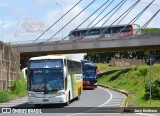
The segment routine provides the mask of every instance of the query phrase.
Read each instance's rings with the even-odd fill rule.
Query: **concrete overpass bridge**
[[[60,29],[51,36],[48,40],[49,42],[38,43],[36,41],[38,40],[55,25],[67,15],[71,11],[78,5],[83,1],[79,0],[76,4],[63,14],[63,16],[56,21],[48,28],[38,37],[33,41],[37,43],[35,43],[14,44],[13,47],[14,50],[19,52],[20,54],[21,60],[28,61],[28,58],[35,56],[38,56],[50,54],[58,54],[77,53],[96,52],[117,51],[138,50],[147,50],[160,49],[160,33],[147,35],[142,35],[123,38],[114,37],[108,38],[103,37],[94,39],[93,38],[85,40],[86,39],[74,40],[76,41],[71,40],[65,41],[49,41],[49,40],[53,38],[59,33],[73,21],[83,12],[89,7],[91,7],[95,1],[96,0],[94,0],[90,2],[78,13]],[[88,31],[89,31],[97,26],[101,21],[105,19],[104,23],[100,26],[102,27],[105,26],[110,19],[114,16],[119,16],[116,18],[114,18],[113,22],[103,31],[108,30],[109,30],[109,28],[113,26],[117,23],[117,26],[122,23],[122,22],[131,11],[135,9],[137,13],[137,11],[136,6],[140,4],[141,2],[140,0],[132,2],[125,0],[121,0],[117,5],[117,1],[116,0],[116,5],[106,13],[107,12],[104,12],[111,4],[115,2],[114,0],[110,1],[108,0],[103,2],[97,9],[93,12],[87,17],[84,18],[86,19],[80,22],[80,24],[74,29],[78,29],[86,22],[94,15],[96,14],[96,16],[92,21],[87,27],[91,27]],[[132,16],[130,20],[127,24],[134,24],[143,14],[152,5],[154,1],[150,1],[139,13]],[[153,16],[148,19],[147,18],[145,23],[140,27],[142,28],[138,27],[135,29],[141,29],[141,30],[145,29],[150,22],[155,18],[160,11],[159,7],[154,13],[152,12]],[[122,8],[126,2],[129,2],[130,6],[120,13],[118,12],[120,8]],[[97,21],[98,17],[104,13],[105,13],[104,17],[103,17]],[[111,34],[111,36],[114,36],[114,32],[112,29]],[[95,20],[97,22],[92,26],[92,25]],[[118,32],[120,33],[124,30],[122,28],[122,30]],[[97,11],[101,10],[101,12],[100,13]],[[106,7],[103,9],[104,5]]]
[[[56,41],[52,41],[41,43],[33,43],[21,44],[17,44],[13,45],[13,48],[14,50],[19,52],[20,53],[21,61],[27,60],[27,62],[30,57],[45,55],[52,54],[59,54],[78,53],[96,52],[119,51],[138,50],[156,50],[160,49],[160,33],[154,33],[156,34],[141,35],[129,37],[121,38],[116,37],[108,38],[103,38],[105,37],[93,39],[89,39],[83,40],[85,39],[78,40],[74,40]]]
[[[26,57],[30,57],[43,55],[54,54],[59,54],[78,53],[97,52],[115,51],[119,51],[138,50],[156,50],[160,49],[160,33],[155,33],[157,34],[152,34],[135,36],[123,38],[118,38],[114,37],[110,38],[103,38],[105,37],[94,39],[88,39],[84,40],[84,39],[79,40],[75,40],[57,41],[52,41],[41,43],[33,43],[21,44],[17,44],[13,45],[13,49],[21,54],[21,58]]]

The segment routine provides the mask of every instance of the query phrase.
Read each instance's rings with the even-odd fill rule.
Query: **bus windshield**
[[[30,84],[29,88],[30,86],[30,90],[35,91],[44,91],[45,89],[45,81],[44,74],[43,70],[31,70],[30,75],[30,81],[31,79]]]
[[[54,70],[50,69],[49,70],[45,70],[46,78],[46,90],[49,91],[58,90],[62,90],[64,87],[64,82],[63,73],[62,69],[52,69]]]
[[[86,80],[95,79],[96,77],[96,68],[90,68],[92,67],[88,68],[90,67],[87,68],[83,68],[83,79]]]
[[[62,90],[64,87],[64,83],[63,72],[61,68],[57,69],[35,69],[31,70],[30,77],[30,83],[29,87],[31,91],[41,91],[41,92],[45,91],[49,91]]]
[[[50,60],[43,60],[33,61],[35,60],[31,61],[30,62],[30,69],[41,68],[56,68],[63,67],[63,60],[61,59],[54,59]]]

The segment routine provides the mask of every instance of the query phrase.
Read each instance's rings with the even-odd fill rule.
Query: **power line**
[[[47,29],[38,37],[33,41],[33,43],[39,39],[41,37],[49,30],[57,23],[65,16],[73,9],[83,0],[81,0],[78,2],[70,9],[60,18]]]
[[[120,2],[111,10],[103,17],[102,16],[101,20],[98,21],[92,28],[94,27],[100,22],[113,11],[126,0],[123,0]]]
[[[101,26],[101,27],[105,25],[105,23],[109,21],[112,16],[124,5],[127,1],[128,0],[125,0],[117,9],[114,13],[113,11],[113,13]]]
[[[155,17],[160,11],[160,8],[150,19],[146,22],[147,23],[143,25],[141,29],[144,29]]]
[[[142,2],[139,3],[150,4],[146,2],[144,2],[140,1]],[[160,6],[160,5],[156,4],[151,4],[155,6]],[[130,1],[134,1],[136,0],[132,0]]]
[[[76,18],[84,11],[92,4],[96,1],[94,0],[92,2],[91,1],[89,5],[88,5],[79,13],[73,18],[64,26],[59,30],[50,38],[46,41],[49,41],[56,35],[65,27],[70,23]]]
[[[95,11],[88,17],[78,26],[73,30],[77,29],[83,24],[91,17],[98,11],[106,4],[110,1],[108,0],[105,2]],[[66,37],[61,40],[64,40],[69,36],[67,35]]]
[[[121,29],[119,33],[121,33],[126,27],[132,23],[132,24],[136,22],[139,18],[149,7],[155,0],[153,0],[150,4],[145,7],[135,18],[128,23],[125,27]]]
[[[93,21],[90,23],[89,24],[87,27],[87,28],[100,16],[111,4],[115,1],[113,0],[99,13],[99,15],[96,16],[98,17],[95,17]]]
[[[118,20],[126,13],[131,9],[133,8],[131,7],[133,7],[141,1],[139,0],[136,2],[123,13],[115,20],[110,24],[112,25],[110,25],[102,32],[99,34],[101,35],[110,27],[116,22],[118,21],[116,20]]]
[[[78,26],[77,26],[76,30],[77,29],[85,22],[98,11],[106,4],[110,1],[109,0],[104,3],[94,12],[85,20]]]
[[[119,5],[118,3],[111,11],[110,9],[110,13],[109,11],[105,16],[100,19],[102,20],[100,20],[89,29],[88,28],[87,32],[82,35],[81,38],[85,36],[83,35],[85,35],[93,28],[101,21],[107,16],[115,9],[122,3],[125,1],[123,0],[120,2],[119,1]]]
[[[130,9],[125,13],[127,14],[123,16],[125,17],[121,17],[123,18],[116,24],[119,25],[124,18],[137,6],[140,1],[141,0],[138,0],[132,7],[131,5],[131,9]]]
[[[141,28],[141,29],[136,32],[136,34],[140,32],[139,31],[143,29],[148,26],[148,25],[155,17],[160,11],[160,9],[147,21]]]

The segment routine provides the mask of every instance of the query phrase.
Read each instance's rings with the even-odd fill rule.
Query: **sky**
[[[80,0],[0,0],[0,40],[6,42],[21,42],[25,41],[29,42],[34,40],[41,34],[50,26],[55,22],[73,6]],[[57,38],[51,40],[57,40],[62,38],[62,36],[65,37],[69,34],[69,32],[73,30],[89,16],[105,2],[108,1],[106,0],[82,0],[78,6],[77,6],[62,19],[48,31],[45,35],[40,38],[40,40],[48,39],[52,36],[71,20],[73,18],[90,3],[94,1],[91,6],[90,6],[76,18],[63,29],[63,32],[61,31],[56,35],[52,38]],[[160,5],[159,0],[155,0],[152,6],[149,7],[140,18],[134,23],[142,25],[143,26],[148,19],[158,10],[160,9]],[[122,24],[128,24],[141,10],[149,4],[146,4],[150,2],[153,0],[141,0],[141,4],[140,2],[121,23]],[[116,19],[136,1],[137,0],[127,0],[127,1],[109,21],[103,26],[105,26],[109,25]],[[112,9],[122,0],[114,0],[114,2],[98,17],[90,27],[91,27],[95,24]],[[91,17],[81,26],[78,28],[86,28],[88,25],[112,0],[108,0],[109,2],[104,6],[97,12]],[[160,27],[159,18],[159,13],[154,19],[148,26],[149,27],[155,27],[159,28]],[[96,25],[97,26],[102,26],[102,25],[112,13],[105,18]],[[72,54],[71,56],[82,59],[84,54]]]

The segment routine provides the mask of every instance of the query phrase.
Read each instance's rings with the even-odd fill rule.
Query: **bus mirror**
[[[63,72],[65,78],[66,76],[67,78],[67,68],[68,67],[64,66],[64,74]]]
[[[25,80],[27,77],[28,72],[28,68],[23,68],[22,71],[22,75]]]

